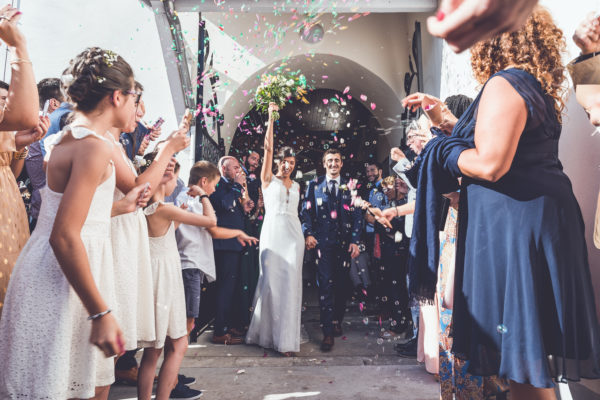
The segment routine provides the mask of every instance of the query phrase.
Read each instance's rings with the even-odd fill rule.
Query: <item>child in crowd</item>
[[[176,231],[177,242],[181,263],[185,294],[188,335],[194,327],[194,321],[199,314],[201,286],[205,277],[210,283],[216,279],[215,265],[212,238],[223,239],[236,238],[242,245],[251,244],[256,244],[258,240],[237,229],[230,229],[216,226],[216,219],[214,210],[208,198],[213,193],[220,178],[220,173],[217,166],[207,161],[199,161],[191,168],[189,178],[189,191],[182,191],[176,199],[176,205],[186,208],[189,212],[214,219],[215,224],[211,226],[195,225],[182,223]]]
[[[197,215],[184,210],[170,203],[164,203],[164,198],[172,193],[176,185],[179,168],[178,163],[173,172],[166,172],[151,200],[152,204],[145,210],[148,226],[155,307],[155,320],[156,340],[152,342],[139,342],[144,349],[138,376],[138,398],[147,400],[151,399],[156,366],[163,347],[165,348],[164,360],[160,369],[155,399],[163,400],[174,398],[196,399],[203,393],[182,384],[178,384],[178,372],[187,348],[187,336],[184,291],[180,270],[181,266],[175,236],[175,230],[180,223],[184,223],[208,227],[216,225],[216,217],[212,216]],[[145,156],[146,164],[142,171],[149,167],[158,153],[154,152]]]

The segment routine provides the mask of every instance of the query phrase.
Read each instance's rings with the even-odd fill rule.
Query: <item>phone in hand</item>
[[[143,199],[146,195],[149,189],[150,185],[150,184],[148,181],[144,186],[144,188],[140,194],[140,195],[138,198],[138,202]],[[136,205],[136,209],[138,209],[140,207]]]

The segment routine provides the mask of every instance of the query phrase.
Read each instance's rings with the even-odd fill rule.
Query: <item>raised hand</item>
[[[8,5],[0,8],[0,39],[6,43],[10,47],[19,47],[25,45],[25,39],[17,26],[21,13],[18,9]]]
[[[504,32],[511,32],[519,29],[525,22],[539,0],[489,0],[485,1],[475,0],[442,0],[436,17],[429,17],[427,21],[429,31],[432,35],[445,39],[453,51],[461,52],[479,41],[484,40]]]
[[[577,28],[573,36],[574,43],[581,49],[583,55],[584,54],[600,52],[600,15],[592,12],[583,20]]]
[[[433,96],[424,93],[416,92],[402,99],[401,103],[403,107],[408,107],[413,112],[417,110],[418,108],[422,108],[426,105],[432,105],[438,103],[441,107],[444,103],[439,99]]]
[[[251,199],[247,199],[244,203],[243,205],[243,209],[245,213],[249,213],[254,207],[254,203]]]
[[[279,112],[279,106],[275,103],[271,102],[268,109],[269,121],[272,121],[274,114]]]
[[[196,185],[191,185],[187,193],[189,196],[194,197],[206,195],[206,192],[200,187]]]
[[[241,173],[236,174],[233,181],[243,186],[246,184],[246,176],[244,173],[240,172]]]
[[[188,147],[190,143],[190,139],[187,135],[187,131],[189,130],[189,126],[183,124],[184,126],[175,131],[168,137],[167,142],[172,146],[175,153],[180,151]]]
[[[400,148],[396,147],[393,147],[390,152],[390,157],[393,161],[397,162],[401,160],[406,158],[406,155],[402,152]]]

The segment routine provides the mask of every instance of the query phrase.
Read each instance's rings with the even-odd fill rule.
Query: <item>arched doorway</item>
[[[344,162],[343,174],[349,177],[359,177],[363,172],[366,161],[377,159],[377,141],[382,129],[377,119],[361,102],[336,90],[328,89],[315,89],[306,96],[310,104],[305,104],[300,101],[294,101],[281,111],[281,118],[275,125],[275,151],[284,146],[291,146],[297,152],[297,170],[301,171],[304,179],[324,174],[321,160],[325,151],[330,148],[337,148],[341,150]],[[242,119],[235,133],[228,153],[239,158],[253,150],[262,154],[265,126],[267,117],[252,108]]]

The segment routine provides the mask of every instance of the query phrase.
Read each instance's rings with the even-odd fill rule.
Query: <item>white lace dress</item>
[[[280,352],[296,352],[300,351],[301,331],[302,284],[302,270],[304,251],[304,239],[298,214],[298,204],[300,197],[300,189],[298,183],[294,182],[289,191],[278,177],[274,177],[264,191],[265,215],[260,237],[260,273],[255,296],[253,317],[246,338],[246,343],[259,345],[266,348],[272,348]]]
[[[155,305],[154,303],[155,323],[155,340],[146,342],[140,342],[140,347],[146,347],[163,348],[167,336],[174,340],[187,335],[185,296],[181,268],[181,263],[176,240],[174,223],[171,223],[165,235],[157,237],[149,237],[152,274]],[[144,211],[146,215],[153,215],[163,202],[156,202],[147,207]]]
[[[115,290],[118,312],[116,316],[124,335],[126,351],[138,348],[138,342],[155,341],[154,300],[147,222],[142,209],[134,212],[117,216],[111,219],[111,232],[115,274]],[[113,201],[121,200],[125,195],[115,186]],[[136,175],[135,167],[121,150],[124,159]],[[122,150],[120,143],[115,142],[117,146]]]
[[[88,314],[79,298],[65,277],[49,243],[55,217],[63,194],[54,192],[46,186],[41,191],[43,201],[36,228],[17,260],[9,285],[0,326],[0,399],[52,399],[89,398],[94,396],[95,386],[109,386],[114,380],[114,359],[104,357],[100,350],[90,343],[91,322],[87,320]],[[81,235],[87,254],[91,271],[97,286],[109,308],[115,309],[114,278],[110,232],[110,220],[115,181],[114,167],[110,177],[96,188]],[[89,135],[99,136],[86,128],[74,127],[72,131],[75,138],[80,139]],[[57,143],[65,135],[64,131],[57,135]]]

